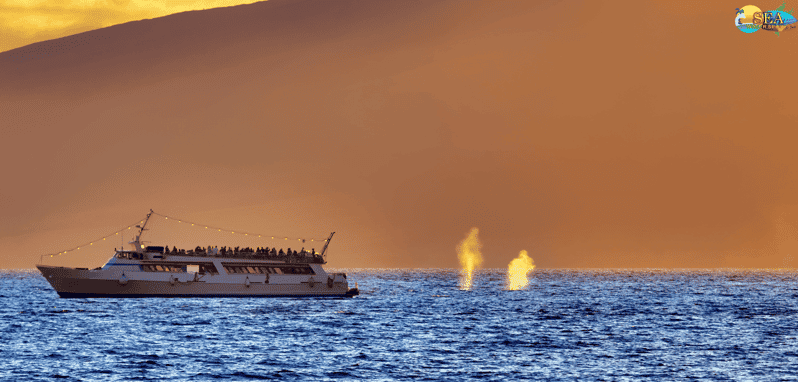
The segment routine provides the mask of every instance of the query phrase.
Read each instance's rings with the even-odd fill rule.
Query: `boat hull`
[[[128,275],[104,273],[100,271],[36,265],[45,278],[61,298],[107,298],[186,297],[304,297],[351,297],[358,294],[357,289],[349,289],[346,282],[325,283],[316,282],[275,283],[254,278],[245,282],[224,282],[200,281],[181,275],[170,275],[169,281],[127,279]],[[135,273],[129,276],[135,278]]]

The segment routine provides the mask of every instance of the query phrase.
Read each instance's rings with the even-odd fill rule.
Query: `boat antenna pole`
[[[136,225],[136,228],[139,228],[139,233],[135,236],[135,240],[129,243],[134,245],[136,252],[143,253],[144,247],[140,239],[140,238],[144,231],[149,219],[153,213],[151,208],[150,211],[147,215],[145,220],[142,225]]]
[[[326,242],[321,252],[321,255],[323,259],[324,257],[325,253],[330,242],[335,232],[332,232],[326,241]],[[326,261],[326,258],[325,259]]]
[[[147,225],[148,221],[153,213],[154,213],[152,209],[151,208],[149,213],[148,213],[144,222],[141,226],[137,226],[139,229],[140,227],[139,236],[141,236],[142,235],[146,225]]]

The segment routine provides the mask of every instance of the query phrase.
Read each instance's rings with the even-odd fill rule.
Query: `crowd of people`
[[[309,258],[315,261],[311,262],[323,262],[321,254],[316,253],[315,248],[308,251],[303,248],[299,251],[288,248],[287,250],[265,247],[251,248],[247,247],[243,248],[237,247],[202,247],[198,246],[192,250],[178,249],[174,246],[170,251],[167,245],[164,250],[164,254],[169,255],[192,256],[206,256],[228,258],[272,259],[287,260],[300,260]]]

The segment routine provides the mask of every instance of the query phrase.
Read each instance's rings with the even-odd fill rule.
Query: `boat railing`
[[[211,253],[207,251],[181,250],[176,251],[163,251],[164,259],[168,256],[203,257],[207,257],[225,259],[242,259],[263,260],[280,261],[288,263],[317,263],[324,264],[325,262],[321,254],[315,253],[305,252],[305,254],[297,253],[297,255],[279,254],[275,255],[258,252],[236,252],[230,251]]]

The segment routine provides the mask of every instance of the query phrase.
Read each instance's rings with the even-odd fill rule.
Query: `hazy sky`
[[[3,184],[0,202],[0,267],[31,267],[41,256],[95,240],[143,217],[149,210],[230,229],[292,237],[324,237],[336,230],[329,255],[332,267],[458,267],[455,247],[473,226],[479,228],[485,267],[505,267],[523,249],[542,267],[798,267],[798,201],[795,152],[796,94],[793,87],[797,31],[743,33],[734,28],[734,9],[743,5],[719,1],[617,2],[518,2],[406,1],[401,2],[274,0],[264,3],[189,13],[119,25],[0,54],[0,115],[4,146],[0,156]],[[147,234],[153,244],[281,246],[285,244],[211,233],[159,219]],[[97,267],[123,242],[119,238],[55,260],[51,263]],[[781,6],[781,2],[755,4],[764,10]]]

